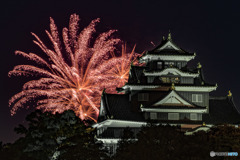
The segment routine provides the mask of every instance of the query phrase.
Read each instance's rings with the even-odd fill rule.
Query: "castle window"
[[[147,81],[148,83],[152,83],[154,81],[154,77],[153,76],[149,76],[148,78],[147,76]]]
[[[160,78],[163,83],[179,83],[180,81],[181,80],[177,77],[162,77]]]
[[[157,119],[157,113],[150,113],[150,119],[154,120]]]
[[[138,93],[138,101],[148,101],[149,97],[149,94],[147,93]]]
[[[202,120],[202,114],[198,114],[198,120]]]
[[[179,113],[168,113],[168,120],[179,120]]]
[[[170,78],[168,77],[161,77],[162,82],[165,83],[171,83]]]
[[[190,120],[197,120],[197,114],[195,113],[190,113]]]
[[[190,114],[188,113],[180,113],[180,118],[178,119],[185,120],[189,120],[190,118]]]
[[[177,66],[180,70],[181,66],[181,62],[177,62]]]
[[[162,62],[157,62],[157,67],[158,69],[162,69]]]
[[[174,66],[176,64],[173,62],[165,62],[165,67]]]
[[[164,62],[165,65],[163,66],[168,67],[169,66],[169,62]]]
[[[192,102],[202,102],[202,94],[192,94]]]

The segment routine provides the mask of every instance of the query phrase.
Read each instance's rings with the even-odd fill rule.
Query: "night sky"
[[[15,77],[9,78],[8,73],[15,65],[19,64],[28,63],[24,58],[14,55],[14,50],[20,50],[28,52],[35,52],[44,55],[32,41],[34,39],[29,32],[34,32],[47,44],[51,45],[44,31],[45,29],[49,29],[49,16],[53,17],[59,29],[68,26],[68,21],[71,14],[76,13],[81,17],[80,26],[82,28],[89,24],[92,19],[101,18],[101,22],[97,28],[97,34],[110,29],[118,29],[117,35],[131,47],[135,44],[137,45],[137,52],[152,49],[151,41],[157,44],[161,41],[162,36],[167,36],[169,30],[171,30],[173,40],[177,45],[190,52],[196,52],[197,56],[192,64],[196,65],[198,61],[202,64],[207,82],[213,83],[217,83],[219,88],[211,94],[222,96],[226,96],[229,89],[232,91],[234,100],[237,106],[240,106],[240,76],[239,71],[240,65],[240,48],[239,50],[240,42],[240,2],[234,1],[195,1],[163,0],[150,1],[136,0],[128,1],[124,0],[120,1],[112,0],[100,0],[92,1],[70,0],[58,2],[46,1],[43,0],[39,1],[9,1],[1,2],[0,18],[1,22],[0,46],[1,54],[0,62],[1,68],[1,74],[0,119],[0,141],[7,142],[13,142],[17,137],[13,130],[18,124],[23,123],[26,115],[30,113],[33,109],[26,110],[24,108],[18,111],[16,115],[10,117],[10,109],[8,105],[9,98],[21,90],[23,83],[30,79],[26,78]]]

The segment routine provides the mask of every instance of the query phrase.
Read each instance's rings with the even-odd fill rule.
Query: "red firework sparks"
[[[49,111],[53,113],[59,112],[60,113],[71,108],[82,119],[90,119],[96,122],[96,118],[98,115],[102,90],[107,87],[112,94],[116,88],[124,85],[127,80],[131,61],[136,61],[136,54],[133,49],[131,53],[127,54],[124,46],[120,57],[113,54],[116,48],[115,45],[120,42],[121,39],[111,38],[111,35],[117,30],[110,30],[101,34],[97,37],[92,45],[90,45],[90,41],[92,38],[92,34],[95,33],[95,25],[99,22],[99,18],[94,20],[78,34],[78,28],[79,16],[75,14],[70,16],[69,28],[63,28],[62,33],[64,47],[61,45],[58,31],[53,19],[50,17],[50,31],[45,31],[53,45],[53,49],[49,49],[40,39],[36,34],[32,33],[32,35],[36,38],[33,42],[40,47],[43,52],[49,57],[48,61],[34,53],[27,53],[20,51],[16,51],[15,54],[20,55],[38,64],[37,66],[29,65],[16,65],[13,70],[9,72],[9,76],[18,76],[37,75],[41,77],[39,79],[26,82],[23,86],[23,90],[12,97],[9,101],[9,106],[13,107],[10,114],[14,115],[18,109],[27,104],[27,103],[35,100],[36,108],[45,111]]]

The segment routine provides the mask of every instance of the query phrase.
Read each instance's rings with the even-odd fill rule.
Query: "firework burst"
[[[106,73],[105,78],[107,78],[108,82],[108,87],[104,87],[107,88],[106,91],[106,92],[110,93],[117,94],[116,88],[123,87],[128,80],[129,76],[129,72],[131,64],[140,66],[141,65],[145,65],[139,63],[137,58],[143,54],[139,54],[135,53],[135,45],[134,47],[130,53],[127,53],[126,49],[126,45],[122,45],[122,49],[121,56],[119,57],[117,57],[113,54],[112,53],[113,60],[116,59],[115,66],[109,69]]]
[[[16,55],[20,55],[38,64],[36,66],[30,65],[21,65],[15,66],[13,70],[9,72],[9,76],[20,76],[37,75],[41,77],[39,79],[26,82],[23,86],[23,90],[12,97],[9,101],[9,106],[13,107],[10,114],[14,115],[18,109],[33,101],[37,109],[54,113],[58,112],[60,113],[71,108],[82,119],[90,119],[95,121],[98,114],[101,95],[103,89],[108,88],[111,93],[115,92],[116,87],[121,87],[127,81],[130,64],[132,60],[136,62],[136,54],[133,49],[131,53],[127,54],[125,45],[122,49],[122,55],[117,57],[114,53],[116,44],[120,43],[120,39],[114,38],[111,35],[117,30],[110,30],[101,34],[95,39],[94,44],[90,43],[93,33],[95,33],[95,27],[99,20],[98,18],[94,20],[78,34],[78,28],[79,16],[75,14],[70,16],[69,28],[63,28],[62,33],[63,45],[61,45],[60,37],[56,26],[54,20],[50,17],[50,31],[45,31],[51,41],[54,49],[49,49],[36,34],[32,33],[32,35],[37,39],[33,41],[48,57],[48,61],[34,53],[27,53],[20,51],[15,52]]]

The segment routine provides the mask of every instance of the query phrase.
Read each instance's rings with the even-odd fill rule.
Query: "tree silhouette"
[[[82,121],[77,117],[73,111],[69,110],[64,112],[60,114],[56,113],[55,115],[47,112],[42,112],[39,110],[34,111],[25,118],[28,123],[28,127],[21,125],[15,128],[15,132],[19,134],[23,135],[23,137],[19,138],[16,142],[7,146],[4,150],[4,154],[0,154],[0,156],[4,156],[10,158],[8,159],[25,160],[25,159],[38,160],[71,159],[78,159],[76,157],[82,158],[87,160],[96,158],[96,156],[102,156],[103,159],[105,155],[104,151],[100,150],[101,144],[96,145],[94,137],[94,129],[85,125],[88,123]]]
[[[167,125],[159,125],[149,124],[143,128],[137,135],[137,141],[126,141],[123,136],[120,144],[116,154],[114,158],[116,160],[125,160],[129,159],[133,160],[156,159],[165,160],[169,160],[173,159],[178,160],[205,160],[222,159],[227,160],[240,158],[238,157],[210,157],[210,151],[221,152],[236,152],[240,153],[240,129],[230,125],[221,125],[212,127],[208,132],[202,131],[196,132],[191,135],[185,135],[184,132],[181,132],[178,127]]]

